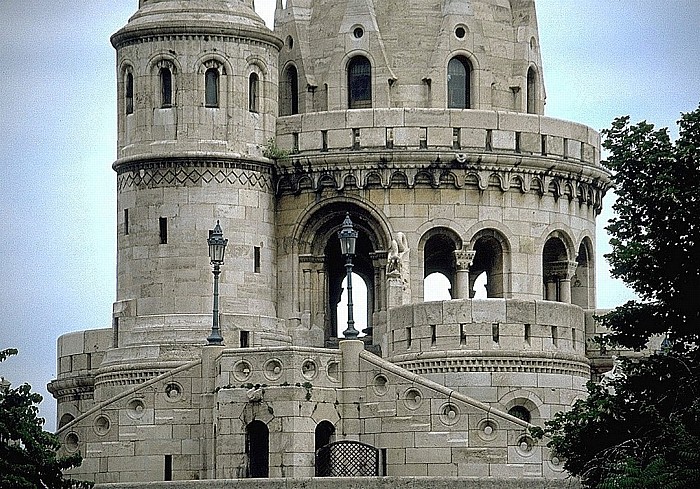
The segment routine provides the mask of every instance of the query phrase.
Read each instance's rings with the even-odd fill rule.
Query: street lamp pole
[[[228,239],[224,239],[218,219],[214,230],[209,230],[209,236],[208,241],[210,262],[213,267],[214,282],[213,299],[212,328],[211,333],[207,339],[208,345],[215,345],[220,346],[224,344],[219,325],[219,276],[221,272],[220,268],[224,263],[224,254]]]
[[[347,300],[348,312],[347,329],[342,333],[346,339],[356,339],[360,333],[354,327],[352,293],[352,280],[351,278],[353,265],[352,260],[355,250],[356,240],[359,234],[355,229],[348,213],[347,213],[341,229],[338,233],[338,237],[340,241],[341,249],[341,253],[346,256],[346,274],[348,298]]]

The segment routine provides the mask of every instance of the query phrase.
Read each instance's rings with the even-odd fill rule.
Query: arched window
[[[537,112],[537,92],[536,73],[534,69],[530,67],[527,74],[527,113],[534,114]]]
[[[125,95],[125,110],[127,115],[133,113],[134,108],[133,104],[134,96],[134,85],[133,74],[129,71],[126,76]]]
[[[594,282],[594,270],[592,244],[588,238],[584,238],[580,245],[576,259],[577,265],[576,271],[571,280],[571,302],[585,309],[593,308],[595,303]]]
[[[508,410],[508,414],[529,423],[532,416],[530,412],[526,407],[519,405],[515,405]]]
[[[362,56],[356,56],[349,61],[348,68],[348,106],[350,109],[363,108],[372,108],[372,86],[371,65],[368,59]]]
[[[489,229],[478,232],[472,246],[475,252],[473,263],[470,269],[470,295],[475,298],[477,294],[481,298],[503,298],[508,296],[509,290],[507,275],[509,267],[506,255],[509,249],[508,243],[502,235],[494,230]]]
[[[75,418],[74,416],[68,413],[64,413],[60,418],[58,427],[60,428],[66,425],[74,420]]]
[[[426,240],[423,248],[424,262],[424,300],[448,300],[455,297],[453,286],[456,278],[455,256],[454,251],[460,247],[459,238],[450,230],[446,228],[438,228],[431,231],[432,235]]]
[[[571,286],[569,281],[568,268],[569,265],[567,248],[563,241],[559,237],[553,236],[546,241],[544,248],[542,260],[543,268],[544,290],[544,299],[549,301],[570,302],[570,290]]]
[[[471,80],[471,74],[472,70],[471,65],[466,57],[458,56],[451,59],[448,64],[447,82],[448,96],[448,108],[467,109],[471,107],[471,96],[470,92]]]
[[[248,424],[246,428],[246,454],[248,458],[248,477],[253,478],[265,478],[269,477],[269,431],[267,426],[263,421],[256,420]]]
[[[249,111],[255,113],[259,112],[259,76],[255,73],[251,73],[249,77]]]
[[[205,107],[219,107],[219,70],[216,68],[208,68],[205,73]]]
[[[166,67],[162,67],[159,72],[161,87],[161,108],[167,108],[172,107],[172,73],[170,69]]]
[[[279,111],[281,116],[297,114],[299,112],[298,101],[298,73],[296,67],[293,65],[289,65],[285,71],[283,76]]]
[[[320,422],[317,426],[315,430],[315,449],[316,451],[322,447],[332,442],[335,431],[335,426],[330,422],[326,420]]]

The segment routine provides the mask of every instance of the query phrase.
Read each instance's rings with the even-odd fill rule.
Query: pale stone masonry
[[[473,481],[529,479],[546,488],[565,478],[561,460],[527,431],[585,396],[585,385],[607,362],[589,341],[595,334],[595,222],[610,180],[600,164],[600,135],[584,125],[544,117],[545,94],[534,0],[443,0],[439,1],[293,0],[277,4],[274,32],[267,29],[249,0],[140,0],[137,13],[111,39],[117,53],[118,106],[117,191],[117,294],[111,328],[66,334],[58,340],[58,376],[48,387],[58,400],[59,435],[67,452],[81,451],[85,463],[71,474],[102,483],[136,484],[166,480],[288,478],[325,488],[307,479],[321,473],[322,451],[332,442],[351,441],[379,458],[376,474],[397,477],[396,484],[423,487],[426,476],[447,486],[456,477]],[[336,311],[346,274],[337,234],[347,214],[359,233],[353,269],[367,287],[367,328],[359,340],[344,340]],[[206,239],[218,220],[228,241],[220,282],[220,320],[225,346],[205,346],[212,324],[212,277]],[[437,272],[450,281],[452,301],[424,302],[424,279]],[[335,451],[329,459],[334,471],[359,459]],[[485,290],[474,290],[479,278],[486,280]]]

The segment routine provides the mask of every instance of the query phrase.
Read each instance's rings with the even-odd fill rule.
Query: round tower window
[[[353,31],[353,36],[357,39],[359,39],[363,37],[364,33],[364,31],[362,27],[358,26],[359,27],[355,27]]]
[[[455,36],[460,39],[464,39],[466,35],[466,31],[467,32],[465,27],[460,25],[455,28]]]

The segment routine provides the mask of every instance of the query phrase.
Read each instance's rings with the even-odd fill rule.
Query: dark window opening
[[[298,73],[296,68],[294,65],[290,65],[285,71],[281,85],[280,96],[280,106],[279,110],[280,116],[284,116],[297,114],[299,112],[298,103],[299,94],[298,85]]]
[[[557,326],[551,326],[551,333],[552,343],[556,348],[558,345],[558,330]]]
[[[219,106],[219,71],[215,68],[208,68],[205,73],[205,106],[214,108]]]
[[[372,79],[371,72],[371,65],[368,59],[362,56],[357,56],[352,59],[348,66],[348,106],[350,109],[365,108],[372,108],[372,90],[371,83]]]
[[[528,69],[527,78],[527,113],[533,114],[536,113],[537,97],[537,93],[536,72],[532,67]]]
[[[427,127],[421,127],[420,129],[419,144],[420,149],[427,149],[428,143],[428,132]]]
[[[173,470],[172,463],[172,455],[165,455],[164,466],[164,481],[172,481],[172,468]]]
[[[525,342],[529,345],[531,342],[531,324],[524,324],[524,338]]]
[[[464,57],[458,56],[451,59],[448,64],[447,83],[448,87],[448,108],[463,109],[469,109],[471,106],[471,97],[470,90],[472,69],[470,62]]]
[[[410,349],[412,345],[412,332],[410,327],[406,328],[406,341],[407,349]]]
[[[359,128],[356,128],[352,129],[352,149],[355,150],[359,150],[360,148],[360,130]]]
[[[464,344],[465,346],[467,341],[466,330],[466,324],[462,323],[460,325],[460,345],[464,346]]]
[[[548,149],[547,148],[547,137],[546,135],[542,135],[541,138],[541,155],[546,157]]]
[[[453,128],[452,149],[458,150],[461,149],[461,128]]]
[[[127,73],[126,80],[125,96],[126,112],[127,115],[133,113],[134,106],[133,102],[134,98],[134,82],[132,73]]]
[[[315,451],[332,442],[333,440],[333,436],[335,433],[335,426],[328,421],[324,420],[319,423],[316,427],[315,432]]]
[[[172,74],[170,68],[164,67],[160,69],[161,93],[161,108],[168,108],[172,106]]]
[[[386,148],[389,149],[393,149],[394,145],[394,128],[392,127],[387,127],[386,130]]]
[[[249,79],[249,111],[255,113],[259,112],[259,76],[255,73],[251,73]]]
[[[246,439],[245,450],[248,460],[248,465],[247,469],[249,478],[267,478],[269,475],[269,431],[267,425],[261,421],[257,420],[248,424],[246,428]]]
[[[256,273],[260,273],[261,265],[261,248],[255,245],[254,250],[254,272]]]
[[[323,130],[321,131],[322,143],[322,151],[328,151],[328,132],[327,130]]]
[[[298,153],[299,151],[299,133],[297,132],[293,132],[292,134],[293,140],[292,154],[293,153]]]
[[[485,150],[487,151],[491,151],[493,150],[492,139],[492,131],[491,129],[487,129],[486,133]]]
[[[168,229],[167,218],[165,217],[160,217],[159,220],[159,228],[160,244],[167,244],[168,238]]]
[[[75,418],[74,416],[68,413],[64,413],[61,417],[59,421],[58,428],[61,428],[74,420]]]
[[[249,340],[250,334],[249,336],[249,331],[242,330],[239,337],[240,341],[240,346],[241,348],[245,348],[249,347]]]
[[[129,209],[127,208],[128,209],[124,209],[124,233],[125,235],[129,235]]]
[[[515,152],[517,153],[521,153],[521,134],[520,132],[516,132],[515,135]]]
[[[523,406],[517,405],[509,408],[508,414],[529,423],[531,420],[531,414],[529,410]]]
[[[113,339],[112,337],[113,348],[118,348],[119,344],[119,317],[114,317],[113,320]]]
[[[500,339],[500,324],[498,323],[492,323],[492,338],[494,343],[499,343]]]
[[[431,325],[431,346],[435,346],[437,338],[436,332],[437,333],[436,329],[436,325]]]

